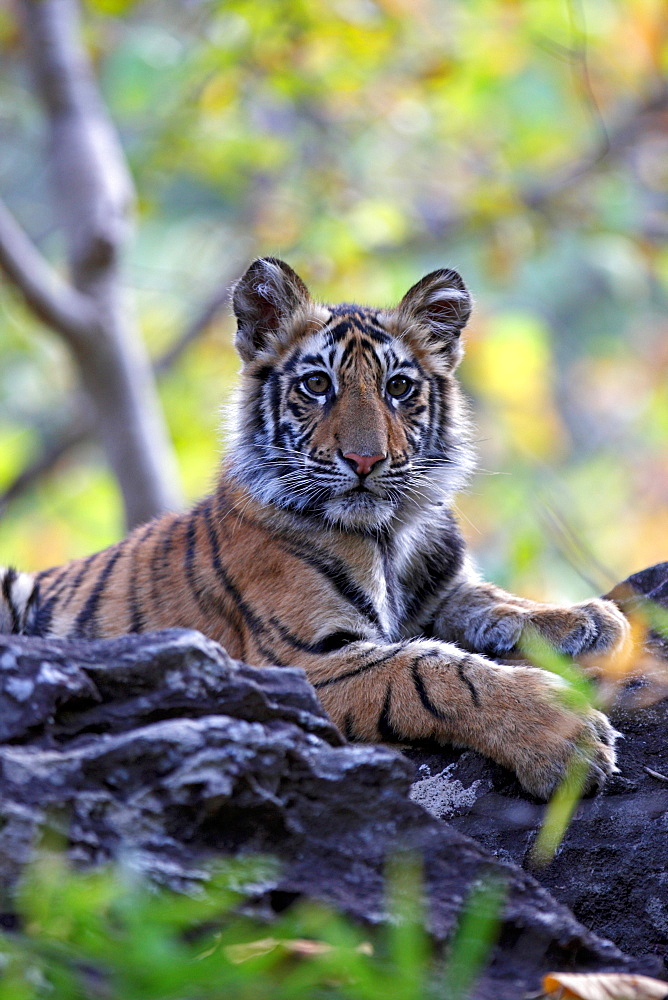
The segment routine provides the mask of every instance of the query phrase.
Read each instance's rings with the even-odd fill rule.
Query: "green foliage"
[[[499,873],[495,872],[483,877],[473,888],[467,901],[454,937],[444,980],[445,985],[444,996],[449,1000],[465,1000],[484,966],[497,939],[506,889],[504,882]]]
[[[538,866],[550,864],[561,843],[583,793],[589,772],[590,759],[586,748],[582,747],[580,752],[576,749],[572,755],[564,776],[548,803],[541,826],[531,851],[531,861]],[[522,637],[521,652],[531,663],[560,677],[564,683],[558,694],[563,704],[573,711],[583,714],[593,707],[602,707],[596,686],[581,667],[571,659],[556,650],[534,629],[526,629]]]
[[[460,268],[477,298],[462,375],[475,404],[482,467],[503,477],[479,476],[459,505],[464,526],[488,573],[511,588],[545,599],[578,598],[664,556],[659,540],[668,537],[668,354],[665,349],[668,260],[665,238],[666,143],[661,116],[636,111],[666,85],[668,51],[662,0],[451,0],[282,0],[272,4],[246,0],[193,4],[92,0],[85,6],[85,31],[104,94],[118,127],[138,188],[138,236],[127,270],[150,348],[156,356],[175,339],[219,281],[240,274],[250,257],[268,252],[285,256],[324,299],[392,303],[426,270],[446,264]],[[35,568],[101,547],[122,531],[118,501],[95,448],[66,457],[42,487],[12,505],[0,524],[1,558]],[[10,289],[0,289],[0,493],[71,410],[72,376],[68,355],[28,314]],[[14,21],[1,15],[0,129],[3,139],[0,190],[47,255],[61,259],[42,155],[44,144]],[[219,318],[162,386],[162,397],[177,443],[187,495],[198,495],[211,483],[216,462],[215,412],[234,381],[230,319]],[[574,539],[588,541],[574,559]]]
[[[551,862],[563,839],[582,796],[589,768],[589,762],[586,755],[578,755],[574,754],[569,762],[569,766],[563,780],[557,788],[547,807],[541,828],[532,847],[530,857],[532,864],[540,867],[547,865]]]
[[[314,903],[300,904],[268,925],[241,913],[243,900],[276,875],[276,866],[265,858],[227,860],[219,865],[205,888],[186,896],[154,887],[125,869],[108,868],[78,873],[69,870],[62,855],[43,850],[24,878],[17,900],[21,929],[0,935],[0,1000],[40,1000],[56,996],[60,1000],[224,1000],[379,1000],[388,996],[395,1000],[464,1000],[494,945],[505,888],[483,877],[467,902],[455,940],[445,963],[435,955],[425,930],[420,869],[413,858],[395,857],[388,872],[390,921],[381,929],[367,930]]]

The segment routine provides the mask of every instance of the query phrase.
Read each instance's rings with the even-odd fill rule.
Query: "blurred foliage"
[[[422,923],[423,912],[420,870],[413,859],[399,856],[391,862],[388,878],[390,919],[381,927],[363,928],[311,901],[299,903],[270,923],[243,913],[244,903],[272,883],[276,867],[269,859],[245,858],[221,861],[207,884],[186,896],[150,885],[130,870],[117,867],[77,873],[69,869],[61,853],[42,850],[26,874],[16,900],[18,928],[0,934],[0,1000],[83,1000],[223,1000],[380,1000],[389,996],[394,1000],[463,1000],[484,966],[497,937],[506,887],[482,871],[463,912],[446,959],[438,955]]]
[[[150,348],[158,356],[219,284],[240,273],[252,256],[271,253],[285,257],[326,301],[395,302],[422,273],[445,264],[459,268],[477,299],[461,376],[474,402],[483,470],[459,504],[463,525],[488,575],[535,598],[583,596],[668,555],[668,134],[666,14],[663,0],[237,0],[203,2],[87,0],[84,28],[104,94],[121,134],[138,188],[138,236],[126,270]],[[118,498],[94,448],[65,457],[54,474],[9,508],[0,522],[2,559],[33,568],[91,551],[115,539],[122,528]],[[10,287],[1,287],[0,491],[72,409],[72,370],[63,348],[30,317]],[[0,191],[45,253],[57,261],[61,248],[50,200],[40,124],[15,24],[6,9],[0,15],[3,72],[0,81]],[[217,409],[233,385],[236,361],[230,346],[231,322],[217,320],[162,383],[163,400],[178,448],[186,491],[193,497],[209,487],[215,474]]]

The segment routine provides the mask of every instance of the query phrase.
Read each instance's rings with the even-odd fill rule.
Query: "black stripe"
[[[263,621],[250,607],[243,599],[238,589],[232,582],[220,561],[218,541],[211,515],[212,498],[210,497],[199,507],[205,522],[210,546],[210,558],[216,576],[222,585],[225,591],[235,603],[236,608],[244,622],[260,652],[274,665],[285,666],[271,646],[258,636],[266,636],[269,630]]]
[[[347,343],[341,355],[339,363],[340,369],[344,369],[349,359],[354,352],[357,344],[357,340],[353,339]]]
[[[33,587],[27,602],[26,602],[23,627],[23,633],[27,635],[37,635],[36,628],[37,618],[39,610],[39,595],[40,597],[39,585],[37,581],[33,581]]]
[[[386,600],[390,614],[392,624],[395,628],[399,619],[398,584],[397,574],[395,568],[395,553],[390,534],[388,530],[382,530],[376,539],[381,555],[386,587]]]
[[[153,600],[155,604],[159,604],[162,599],[162,595],[159,586],[162,581],[162,577],[165,567],[168,554],[176,531],[182,526],[183,522],[182,518],[176,516],[167,529],[161,541],[155,545],[151,560],[151,591]]]
[[[277,445],[279,434],[280,412],[280,378],[277,372],[273,372],[268,381],[269,407],[272,423],[272,427],[268,429],[270,433],[272,443]]]
[[[66,564],[56,578],[49,587],[49,602],[59,598],[66,590],[68,599],[76,592],[90,566],[100,553],[94,553],[84,559],[81,563],[78,572],[74,572],[74,567],[70,564]]]
[[[358,342],[360,349],[365,353],[371,356],[374,361],[378,361],[379,360],[376,354],[374,346],[372,342],[364,337],[365,336],[360,336]],[[366,330],[363,332],[366,334]]]
[[[465,672],[466,664],[468,657],[464,661],[460,661],[457,665],[458,674],[461,680],[466,684],[470,691],[473,703],[476,707],[480,707],[480,699],[477,691],[473,683]]]
[[[377,627],[384,636],[379,613],[368,595],[349,576],[346,571],[345,564],[329,556],[328,562],[313,553],[305,550],[301,546],[283,539],[277,538],[277,542],[288,551],[316,570],[328,580],[340,596],[350,603],[361,614]]]
[[[186,531],[186,549],[183,561],[183,565],[186,581],[195,600],[201,611],[207,614],[210,612],[209,602],[205,600],[203,593],[197,585],[195,578],[195,569],[194,565],[196,550],[196,532],[195,519],[200,510],[197,506],[190,514],[187,524]]]
[[[209,502],[201,506],[201,513],[206,525],[210,548],[210,558],[216,576],[226,591],[234,600],[245,622],[250,629],[266,634],[268,629],[264,622],[255,613],[242,598],[240,592],[230,579],[220,560],[218,541],[211,515],[210,497]]]
[[[131,568],[129,582],[128,598],[130,607],[130,633],[138,633],[145,631],[145,618],[139,605],[137,593],[137,573],[138,551],[143,543],[155,529],[158,523],[156,520],[150,522],[135,543],[131,558]]]
[[[434,407],[438,401],[438,408],[432,417],[430,409],[430,417],[429,426],[430,430],[429,445],[430,448],[437,448],[442,453],[441,438],[443,433],[443,429],[447,423],[449,408],[447,393],[447,383],[445,378],[437,374],[433,374],[430,380],[432,392],[430,395],[430,405],[432,393],[434,397]]]
[[[288,399],[286,402],[286,409],[296,417],[296,418],[301,420],[309,411],[309,406],[301,400]],[[275,433],[272,439],[272,444],[277,444],[277,437]],[[309,396],[309,401],[312,402],[312,400]],[[278,428],[278,421],[275,426]]]
[[[356,732],[352,713],[347,713],[344,720],[343,733],[347,741],[354,741],[356,737]]]
[[[271,376],[271,375],[275,370],[274,366],[270,364],[262,366],[256,370],[253,374],[253,378],[257,380],[262,383]]]
[[[314,683],[313,686],[318,689],[332,685],[356,676],[361,675],[386,662],[398,655],[405,647],[405,643],[399,643],[384,655],[375,659],[362,664],[354,669],[346,672]]]
[[[311,365],[315,367],[327,367],[325,359],[320,355],[315,355],[308,354],[304,355],[298,355],[299,362],[305,365]]]
[[[15,569],[11,567],[5,570],[2,585],[2,595],[11,615],[11,633],[15,634],[19,632],[20,621],[11,593],[11,588],[17,577],[17,573]]]
[[[436,440],[440,437],[440,426],[438,426],[437,418],[439,395],[439,384],[435,375],[432,375],[429,380],[429,397],[428,401],[429,411],[428,425],[429,431],[429,447],[432,449]]]
[[[72,564],[66,564],[51,585],[48,591],[50,596],[38,609],[35,619],[34,628],[35,634],[42,636],[46,635],[51,625],[53,614],[62,595],[65,603],[71,599],[75,594],[90,566],[100,553],[95,553],[85,558],[81,564],[78,572],[74,574]]]
[[[343,630],[331,633],[315,643],[309,643],[296,637],[277,617],[270,617],[269,622],[283,640],[295,649],[315,655],[320,655],[340,650],[355,642],[368,641],[365,637],[350,631]]]
[[[348,320],[343,320],[327,331],[327,332],[333,343],[337,343],[344,339],[347,336],[351,329],[351,324]]]
[[[110,576],[117,561],[124,551],[124,547],[122,543],[109,552],[109,556],[90,594],[75,620],[72,631],[72,635],[89,638],[94,638],[98,636],[96,619],[99,603],[105,592]]]
[[[411,671],[414,687],[423,706],[430,714],[441,721],[446,722],[451,721],[449,717],[442,712],[431,700],[425,686],[424,680],[421,675],[419,669],[419,662],[436,654],[424,654],[412,662],[411,667]]]
[[[448,509],[444,514],[443,532],[438,541],[424,556],[423,560],[417,565],[410,566],[413,583],[411,594],[406,606],[405,617],[408,621],[445,583],[454,578],[461,568],[465,552],[465,544],[454,516]],[[447,604],[447,597],[443,603]]]
[[[217,617],[229,620],[226,609],[219,594],[212,592],[210,588],[202,589],[199,585],[196,577],[195,560],[198,553],[196,522],[197,517],[201,517],[205,524],[210,542],[210,554],[214,563],[218,559],[217,548],[211,545],[210,521],[210,507],[213,501],[213,497],[207,497],[192,510],[188,522],[186,532],[186,550],[184,558],[184,571],[188,585],[200,611],[209,619]]]
[[[365,324],[364,329],[364,333],[377,342],[384,344],[390,343],[393,339],[389,334],[382,332],[380,328],[376,329]]]
[[[322,654],[337,651],[355,642],[361,641],[365,641],[365,637],[359,635],[349,631],[341,630],[329,634],[318,642],[316,652]]]
[[[72,568],[71,564],[67,564],[61,566],[49,584],[49,591],[51,594],[50,600],[54,597],[54,592],[60,593],[66,584],[68,579],[72,573]],[[47,573],[53,571],[43,571],[37,575],[38,581],[44,577]]]
[[[402,736],[391,722],[390,717],[392,686],[388,683],[382,709],[377,724],[377,729],[382,740],[388,743],[398,743],[405,742],[406,738]]]

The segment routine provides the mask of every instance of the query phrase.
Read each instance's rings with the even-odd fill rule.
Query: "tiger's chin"
[[[352,490],[328,500],[323,504],[323,517],[331,525],[345,529],[358,530],[375,530],[386,527],[395,519],[397,512],[397,503],[368,491]]]

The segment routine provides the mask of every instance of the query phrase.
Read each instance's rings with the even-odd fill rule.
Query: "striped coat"
[[[461,332],[472,308],[468,292],[457,272],[442,269],[424,277],[391,311],[349,305],[325,306],[313,301],[300,278],[282,261],[266,258],[254,262],[236,287],[237,346],[243,362],[231,450],[222,467],[215,492],[186,513],[162,515],[103,552],[32,576],[7,569],[2,577],[0,628],[32,634],[93,638],[176,626],[198,629],[223,644],[230,654],[252,664],[302,665],[334,721],[350,739],[405,743],[426,738],[473,747],[512,769],[529,792],[547,797],[575,755],[588,758],[589,784],[601,783],[614,768],[614,732],[603,714],[566,707],[556,676],[525,664],[501,665],[486,657],[510,655],[529,626],[563,652],[595,662],[628,641],[628,623],[614,604],[599,599],[565,607],[536,604],[481,581],[472,569],[450,503],[472,468],[468,417],[454,375],[461,353]]]

